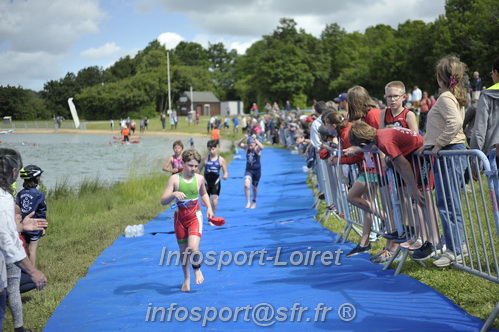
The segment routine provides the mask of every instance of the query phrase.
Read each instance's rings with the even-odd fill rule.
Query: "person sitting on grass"
[[[202,233],[203,218],[198,200],[200,196],[203,204],[207,209],[207,218],[210,219],[214,217],[209,197],[204,184],[204,177],[197,173],[201,158],[200,154],[195,149],[190,149],[182,152],[182,159],[184,162],[184,167],[181,173],[174,174],[169,179],[165,189],[161,198],[161,205],[168,205],[175,199],[177,209],[174,215],[174,227],[177,240],[182,257],[182,269],[184,276],[184,280],[180,290],[186,292],[190,292],[190,269],[188,265],[191,261],[195,276],[196,284],[201,284],[204,280],[199,259],[203,255],[199,252],[200,240]]]

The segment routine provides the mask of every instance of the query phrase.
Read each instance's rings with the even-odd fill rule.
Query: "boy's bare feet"
[[[201,269],[195,269],[194,272],[196,279],[196,284],[200,284],[203,283],[204,279],[203,275],[201,271]]]
[[[252,203],[250,208],[252,209],[256,208],[256,202],[254,202]]]
[[[251,207],[251,203],[249,201],[246,206],[247,210],[248,209]]]
[[[189,292],[190,290],[190,279],[184,279],[184,281],[181,288],[181,291],[185,292]]]

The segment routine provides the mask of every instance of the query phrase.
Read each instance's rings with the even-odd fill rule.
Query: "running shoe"
[[[405,248],[403,249],[407,249],[417,241],[417,239],[413,238],[410,239],[402,243],[400,243],[400,247]]]
[[[426,241],[421,247],[413,252],[412,257],[413,260],[422,261],[435,256],[436,252],[433,252],[433,246],[431,242]]]
[[[450,250],[448,250],[438,259],[433,262],[434,265],[438,267],[445,267],[450,265],[454,263],[462,264],[463,260],[463,255],[461,254],[456,255]]]
[[[366,246],[361,246],[359,243],[356,247],[346,254],[346,257],[351,257],[356,255],[359,254],[367,252],[371,250],[371,245],[369,244]]]
[[[419,238],[407,248],[409,249],[407,250],[414,251],[422,247],[423,244],[421,238]]]
[[[399,235],[397,231],[393,231],[395,232],[384,234],[383,236],[384,238],[389,240],[393,240],[397,238],[398,238]]]
[[[403,233],[393,240],[396,243],[402,243],[407,241],[408,240],[406,234],[407,233]]]

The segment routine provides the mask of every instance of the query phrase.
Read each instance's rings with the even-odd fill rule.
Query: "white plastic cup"
[[[138,226],[139,232],[138,231],[138,236],[143,236],[144,234],[144,226],[143,224],[139,224]]]

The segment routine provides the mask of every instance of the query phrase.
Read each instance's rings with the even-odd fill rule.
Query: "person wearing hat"
[[[347,93],[342,93],[336,98],[334,98],[334,100],[337,104],[338,102],[338,109],[346,111],[345,112],[345,114],[348,114],[348,102]]]
[[[24,181],[22,190],[17,193],[16,199],[16,203],[20,208],[23,219],[32,212],[36,212],[33,217],[36,218],[46,219],[47,209],[44,193],[38,190],[37,187],[39,185],[41,176],[43,170],[39,167],[35,165],[28,165],[20,170],[20,176]],[[27,231],[21,233],[27,245],[28,256],[35,267],[36,265],[36,253],[39,239],[45,234],[45,230],[39,230],[37,231]]]
[[[249,137],[246,135],[238,141],[238,146],[242,149],[246,151],[246,166],[244,178],[244,189],[247,203],[246,208],[250,208],[252,209],[256,208],[256,202],[258,190],[258,186],[261,175],[261,164],[260,162],[261,152],[264,148],[263,144],[259,141],[255,135]],[[250,200],[250,184],[253,190],[253,201]]]

